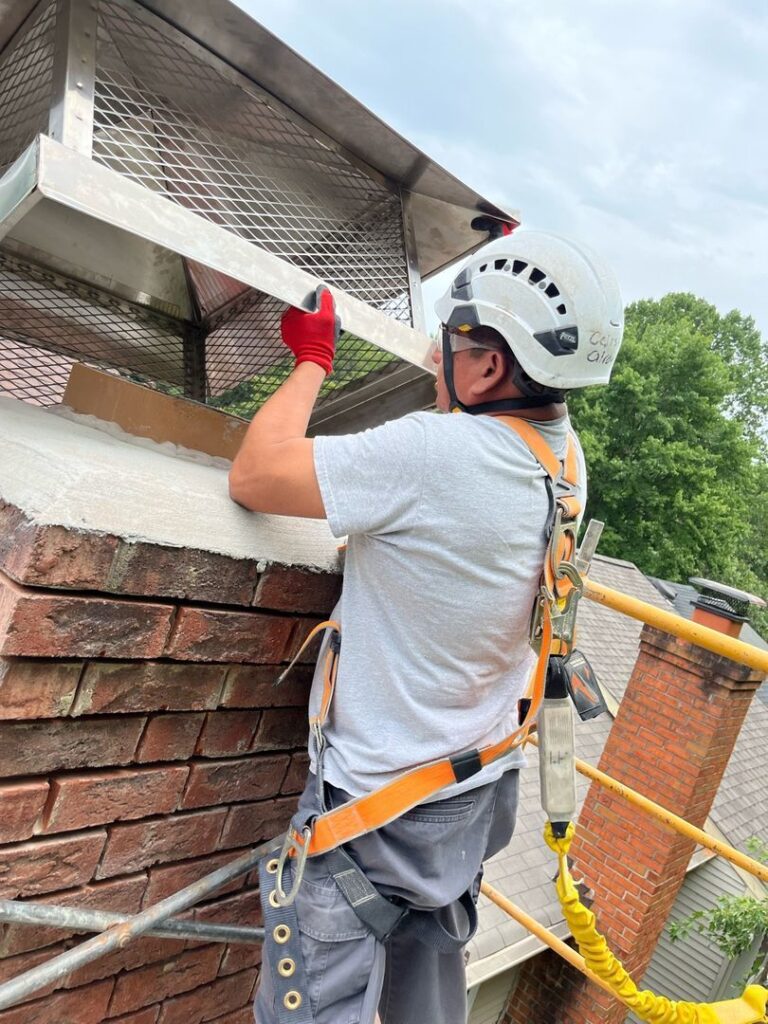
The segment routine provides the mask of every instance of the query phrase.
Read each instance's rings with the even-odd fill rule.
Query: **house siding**
[[[642,980],[642,987],[676,1000],[703,1002],[730,997],[733,993],[720,994],[725,975],[729,972],[730,962],[712,941],[697,932],[693,932],[684,940],[673,943],[665,926],[648,968]],[[728,862],[715,857],[689,873],[677,897],[667,923],[684,918],[694,911],[708,909],[722,895],[742,895],[745,891],[744,883]],[[639,1024],[639,1019],[630,1012],[625,1021]]]

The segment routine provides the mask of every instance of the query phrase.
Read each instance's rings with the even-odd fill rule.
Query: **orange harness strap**
[[[410,770],[371,793],[366,794],[318,816],[312,824],[308,850],[304,852],[305,836],[293,830],[289,831],[290,855],[315,856],[325,853],[366,833],[384,826],[453,783],[464,781],[523,742],[536,718],[543,699],[549,656],[559,644],[553,634],[552,605],[558,595],[550,584],[558,581],[557,566],[563,557],[570,557],[570,552],[553,550],[553,541],[558,546],[554,534],[547,546],[541,592],[535,609],[541,629],[535,643],[539,649],[537,662],[528,687],[529,707],[521,726],[497,743],[437,760]],[[518,418],[500,417],[504,423],[517,432],[554,484],[561,481],[573,486],[577,482],[575,445],[570,434],[564,466],[534,427]],[[322,744],[322,727],[328,715],[333,695],[338,665],[338,643],[332,639],[325,658],[323,695],[319,714],[311,720],[311,727]],[[574,522],[580,511],[580,505],[573,494],[557,499],[563,518]],[[307,638],[304,646],[322,629],[330,628],[339,637],[339,623],[328,621],[317,626]]]

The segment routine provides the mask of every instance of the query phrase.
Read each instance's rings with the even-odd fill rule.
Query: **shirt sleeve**
[[[426,447],[424,413],[415,413],[356,434],[315,437],[313,449],[316,473],[330,528],[335,537],[361,533],[378,534],[390,533],[407,527],[418,511],[424,480]]]

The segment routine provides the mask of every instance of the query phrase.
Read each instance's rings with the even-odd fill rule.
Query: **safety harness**
[[[530,642],[538,658],[524,699],[520,702],[519,727],[497,743],[465,751],[413,768],[376,790],[334,808],[325,809],[321,814],[304,822],[295,820],[286,837],[276,870],[275,899],[281,906],[290,906],[300,885],[306,858],[329,853],[360,836],[380,828],[429,799],[451,784],[463,782],[523,743],[534,722],[543,699],[550,655],[565,656],[572,647],[576,605],[583,585],[572,561],[576,550],[576,534],[581,508],[576,492],[578,484],[578,461],[574,436],[568,435],[566,454],[562,462],[531,423],[516,417],[497,417],[520,437],[545,472],[550,502],[545,560],[531,621]],[[318,786],[322,796],[323,728],[331,707],[338,670],[341,630],[339,623],[329,620],[314,627],[293,659],[292,665],[318,633],[329,630],[331,635],[325,656],[323,693],[319,713],[309,722],[317,747]],[[283,872],[288,858],[295,858],[292,888],[286,893],[283,886]]]

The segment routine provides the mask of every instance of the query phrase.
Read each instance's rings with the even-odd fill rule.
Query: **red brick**
[[[170,813],[176,808],[188,775],[188,768],[180,766],[130,770],[122,769],[73,775],[53,779],[51,783],[51,795],[42,823],[41,831],[45,833],[66,831],[100,824]]]
[[[120,662],[98,661],[87,665],[71,711],[72,715],[150,711],[190,711],[212,709],[218,705],[226,666],[190,663],[146,662]]]
[[[292,754],[289,768],[281,788],[281,794],[300,794],[304,790],[307,780],[310,762],[308,754],[304,752]]]
[[[32,841],[0,849],[0,898],[14,899],[21,895],[30,895],[81,885],[90,880],[93,875],[104,845],[106,834],[102,830],[52,839]]]
[[[131,914],[139,911],[146,884],[146,876],[142,874],[128,878],[94,884],[64,893],[55,892],[48,896],[35,897],[36,901],[66,906],[79,906],[90,909],[102,909],[120,913]],[[48,927],[36,926],[9,925],[4,929],[0,947],[0,958],[45,946],[71,936],[74,933]]]
[[[275,610],[307,614],[317,613],[323,615],[330,614],[340,597],[342,581],[342,574],[317,572],[304,568],[270,565],[260,578],[256,591],[253,603],[257,606]]]
[[[276,681],[283,667],[274,665],[236,665],[229,669],[221,699],[221,706],[236,708],[257,708],[294,706],[307,707],[310,689],[314,670],[311,666],[297,665],[293,667],[285,681],[276,686]]]
[[[214,902],[195,908],[192,914],[193,920],[221,924],[231,924],[240,926],[257,927],[262,924],[262,915],[259,892],[251,889],[233,896],[226,897]]]
[[[296,798],[241,804],[230,808],[219,845],[228,847],[252,844],[270,839],[279,835],[285,831],[297,806]]]
[[[230,863],[246,850],[236,851],[227,848],[226,852],[171,865],[150,868],[149,880],[142,907],[151,906],[217,869]],[[239,876],[226,885],[214,891],[218,895],[234,892],[242,888],[245,882],[244,876]]]
[[[117,1015],[131,1011],[210,982],[215,978],[222,955],[221,947],[212,946],[195,949],[163,962],[122,974],[117,979],[113,996],[110,1005],[110,1014]]]
[[[150,936],[139,938],[129,943],[125,948],[100,958],[84,966],[66,977],[63,987],[73,988],[116,975],[122,971],[132,971],[148,965],[168,960],[183,953],[187,945],[186,940],[176,940]]]
[[[45,657],[122,657],[151,658],[160,656],[169,633],[174,610],[171,606],[146,602],[113,600],[51,592],[37,592],[20,587],[6,577],[0,577],[0,654]]]
[[[303,618],[295,620],[295,629],[286,654],[286,660],[292,660],[296,657],[298,665],[310,665],[314,666],[317,661],[323,637],[322,633],[318,634],[308,645],[301,655],[298,653],[311,631],[324,620],[323,619],[311,618]]]
[[[253,1024],[253,1009],[249,1004],[243,1008],[215,1019],[214,1024]]]
[[[121,541],[103,589],[120,594],[153,595],[205,602],[246,605],[251,603],[258,575],[256,560],[238,559],[215,553],[188,548],[177,548],[145,543],[132,543]]]
[[[196,907],[191,914],[195,921],[204,921],[211,925],[243,925],[249,928],[257,928],[261,923],[261,904],[257,890],[249,889],[244,892]]]
[[[157,1024],[157,1022],[161,1007],[158,1005],[148,1007],[135,1013],[113,1018],[109,1018],[110,1024]]]
[[[145,722],[145,718],[132,716],[113,719],[85,719],[81,720],[61,719],[33,722],[0,722],[0,777],[29,774],[39,774],[66,769],[125,764],[131,760],[137,747]]]
[[[263,711],[253,744],[252,750],[261,751],[301,747],[306,747],[308,736],[308,720],[306,708],[270,708]]]
[[[114,979],[108,979],[83,989],[57,992],[43,999],[17,1006],[0,1012],[0,1024],[101,1024],[105,1018],[110,998],[114,985]]]
[[[179,713],[157,714],[148,720],[135,760],[141,763],[160,761],[187,760],[193,755],[205,716],[203,713],[183,714]]]
[[[257,971],[251,969],[241,973],[218,979],[210,984],[170,999],[163,1004],[160,1020],[160,1024],[203,1024],[231,1011],[239,1009],[249,1002]]]
[[[219,977],[237,973],[250,967],[256,967],[260,965],[262,960],[262,944],[244,944],[227,945],[219,970]]]
[[[66,951],[69,947],[70,943],[60,943],[54,946],[44,949],[27,952],[0,960],[0,984],[13,979],[24,972],[31,970],[55,956]],[[43,988],[35,991],[34,995],[29,998],[37,999],[42,998],[54,991],[59,986],[51,983]]]
[[[69,530],[61,526],[39,525],[30,522],[23,512],[12,506],[0,501],[0,569],[19,582],[34,586],[63,587],[86,590],[99,590],[110,566],[117,544],[117,538],[109,535]]]
[[[14,658],[0,660],[0,705],[3,719],[51,718],[68,714],[71,708],[84,662],[77,661],[58,661]]]
[[[214,757],[248,753],[251,748],[259,721],[259,713],[254,711],[241,711],[234,710],[213,712],[208,714],[197,744],[196,753],[201,756]]]
[[[0,843],[9,843],[27,839],[33,834],[33,827],[44,806],[49,787],[46,781],[31,781],[0,785]]]
[[[227,662],[276,663],[283,660],[289,647],[294,620],[287,617],[266,615],[255,612],[227,611],[183,606],[179,611],[178,618],[165,652],[166,656],[179,660]]]
[[[193,764],[182,804],[183,808],[188,808],[227,804],[237,801],[255,800],[273,796],[279,791],[288,763],[287,756],[271,757],[253,757]]]
[[[258,564],[255,560],[239,559],[201,550],[129,542],[107,534],[72,530],[59,526],[33,524],[19,508],[0,502],[0,569],[19,582],[32,586],[94,591],[145,596],[162,596],[218,603],[251,605],[258,576]]]
[[[97,872],[98,878],[137,871],[155,864],[185,859],[209,853],[216,849],[217,843],[228,808],[218,808],[214,810],[129,824],[116,825],[111,828],[102,860]]]

